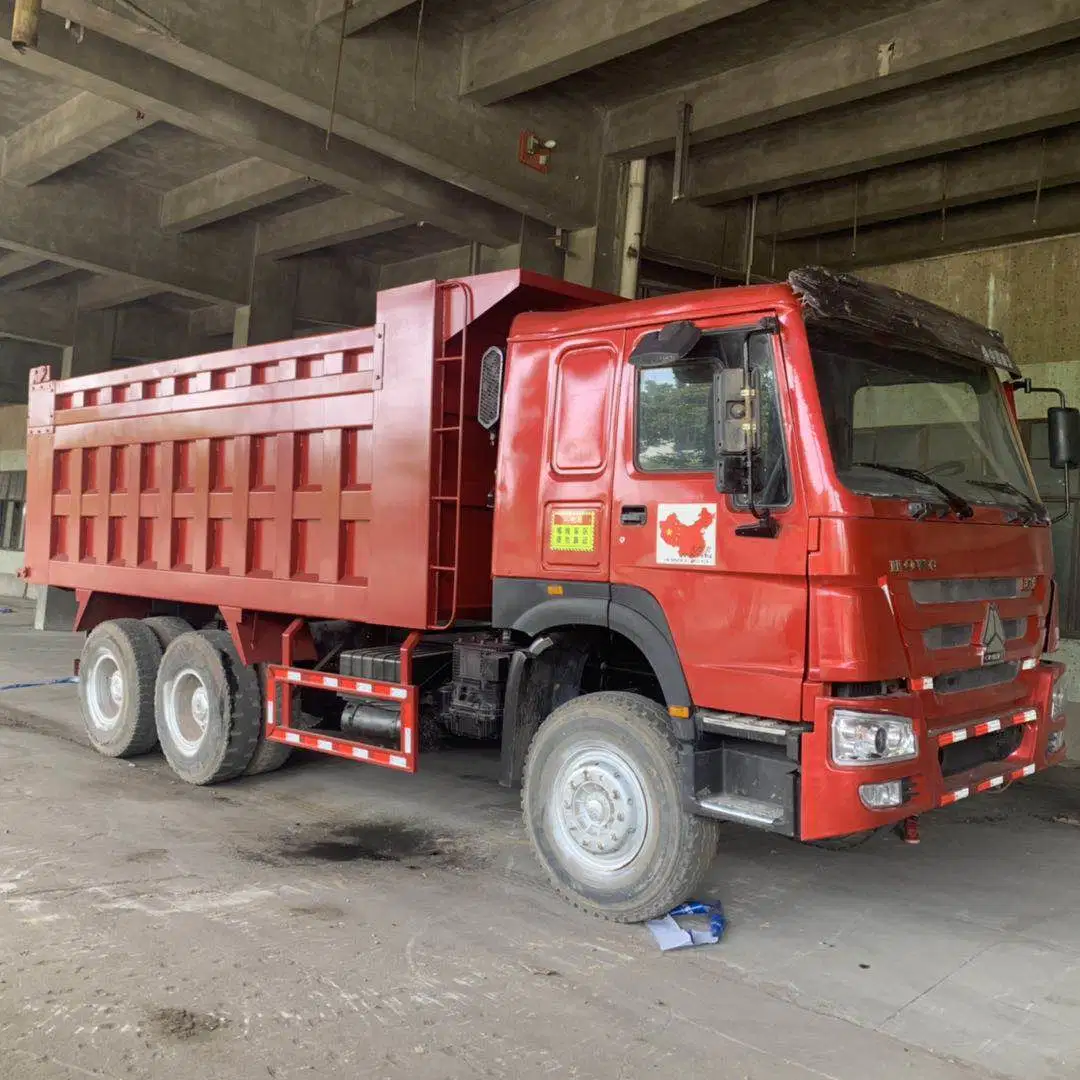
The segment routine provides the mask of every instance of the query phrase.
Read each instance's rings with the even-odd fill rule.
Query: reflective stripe
[[[369,752],[366,748],[360,747],[352,747],[352,753],[353,757],[363,760],[366,760],[370,757]]]
[[[317,742],[317,748],[322,751],[331,751],[334,749],[334,745],[332,741],[324,739],[319,739]]]
[[[408,764],[407,759],[403,757],[395,755],[391,755],[389,761],[392,766],[400,768],[407,768]]]
[[[287,742],[294,744],[298,744],[301,742],[301,738],[299,734],[294,732],[286,732],[285,738]]]

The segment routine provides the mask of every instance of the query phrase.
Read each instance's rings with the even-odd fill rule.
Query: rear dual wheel
[[[88,738],[92,746],[102,755],[120,758],[146,753],[158,743],[154,719],[154,684],[163,651],[161,643],[151,628],[139,620],[121,619],[102,623],[88,635],[81,656],[78,692]]]
[[[155,712],[158,741],[171,768],[182,779],[191,784],[206,785],[231,779],[244,773],[252,761],[262,733],[262,704],[259,680],[255,670],[241,663],[228,632],[221,630],[210,630],[181,634],[167,648],[158,671],[155,692]]]

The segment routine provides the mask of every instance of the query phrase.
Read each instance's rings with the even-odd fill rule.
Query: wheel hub
[[[211,710],[210,695],[200,673],[191,667],[182,671],[167,685],[163,698],[163,718],[175,748],[185,756],[192,757],[198,752],[210,722]]]
[[[556,779],[557,810],[555,835],[565,854],[595,870],[613,871],[626,866],[640,852],[645,840],[647,809],[642,784],[628,761],[611,748],[598,746],[575,752],[563,765]]]
[[[102,648],[92,661],[86,676],[86,702],[89,721],[101,733],[111,732],[120,722],[124,700],[124,680],[117,657],[109,648]]]

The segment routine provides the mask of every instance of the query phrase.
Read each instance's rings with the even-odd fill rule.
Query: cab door
[[[779,333],[761,330],[766,312],[730,319],[696,320],[703,336],[685,361],[663,367],[643,368],[622,364],[616,467],[613,481],[611,562],[612,602],[636,604],[648,593],[661,607],[696,706],[787,719],[799,719],[806,658],[808,605],[807,584],[808,525]],[[755,522],[744,498],[718,494],[715,477],[713,373],[717,365],[738,366],[749,339],[751,365],[760,391],[761,460],[755,483],[758,508],[768,507],[776,526],[774,536],[739,535],[738,530]],[[626,357],[646,333],[661,329],[658,325],[627,334]]]

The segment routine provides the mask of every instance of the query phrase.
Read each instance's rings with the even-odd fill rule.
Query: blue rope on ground
[[[74,684],[78,682],[78,678],[74,676],[33,682],[11,684],[0,686],[0,692],[40,688],[44,687],[69,684]]]

